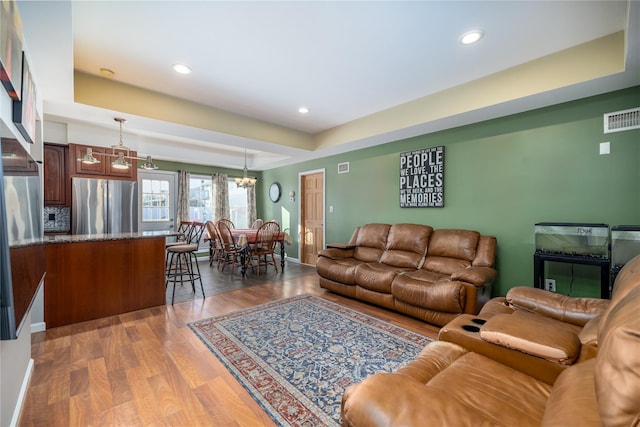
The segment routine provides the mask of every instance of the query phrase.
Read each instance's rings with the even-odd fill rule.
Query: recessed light
[[[305,106],[298,108],[299,113],[304,114],[310,113],[308,112],[310,111],[308,107],[303,107]]]
[[[460,43],[464,44],[465,45],[473,44],[479,41],[483,36],[483,31],[479,30],[474,30],[468,32],[464,34],[460,37]]]
[[[174,70],[175,71],[181,74],[190,74],[192,71],[193,70],[189,67],[183,64],[175,64],[172,66]]]

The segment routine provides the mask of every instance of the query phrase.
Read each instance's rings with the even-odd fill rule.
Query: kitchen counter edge
[[[149,231],[147,232],[110,233],[98,234],[68,235],[56,235],[48,236],[43,239],[44,243],[51,243],[55,244],[60,243],[72,243],[85,242],[106,241],[121,240],[140,239],[162,237],[169,237],[178,235],[179,233],[172,231]]]

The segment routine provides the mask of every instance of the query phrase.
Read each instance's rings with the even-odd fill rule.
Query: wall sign
[[[406,152],[400,154],[400,207],[444,207],[444,146],[430,148],[417,150]]]

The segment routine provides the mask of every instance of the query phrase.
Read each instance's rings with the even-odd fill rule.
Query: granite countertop
[[[54,235],[46,236],[43,240],[44,243],[71,243],[97,241],[111,241],[116,240],[139,239],[161,237],[169,237],[178,235],[178,232],[166,230],[164,231],[130,232],[126,233],[85,234],[81,235]]]

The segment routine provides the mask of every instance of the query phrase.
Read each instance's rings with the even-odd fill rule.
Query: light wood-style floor
[[[319,287],[317,277],[313,269],[311,274],[289,278],[285,275],[267,275],[269,282],[220,294],[169,305],[53,329],[32,335],[32,356],[36,364],[18,425],[25,426],[274,426],[273,422],[252,398],[187,326],[189,322],[304,293],[315,294],[436,339],[438,329],[417,320],[325,291]]]

